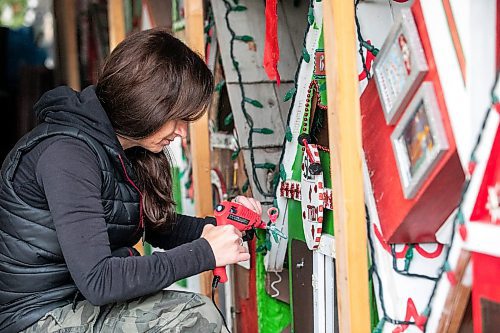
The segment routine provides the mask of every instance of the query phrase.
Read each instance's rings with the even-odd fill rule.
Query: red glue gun
[[[231,224],[241,231],[250,231],[255,228],[266,229],[267,225],[262,220],[259,214],[239,203],[224,201],[216,206],[214,213],[216,220],[218,226],[229,224]],[[214,281],[217,280],[216,284],[219,282],[223,283],[227,282],[227,276],[225,266],[221,267],[214,268]]]

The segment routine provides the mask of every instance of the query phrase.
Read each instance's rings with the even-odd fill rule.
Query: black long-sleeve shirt
[[[84,142],[71,137],[55,136],[41,142],[23,157],[18,167],[13,183],[18,196],[28,204],[40,208],[48,207],[52,215],[57,235],[67,266],[76,285],[85,298],[95,305],[99,305],[126,300],[158,291],[178,280],[215,267],[215,259],[209,243],[200,237],[203,227],[208,223],[215,223],[212,218],[202,219],[179,215],[173,229],[164,233],[156,233],[146,230],[146,240],[154,246],[165,249],[166,251],[143,257],[112,258],[101,198],[101,173],[95,154]]]

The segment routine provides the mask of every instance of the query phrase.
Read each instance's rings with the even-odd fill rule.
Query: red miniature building
[[[398,173],[398,167],[391,141],[391,135],[396,127],[387,124],[374,80],[370,81],[360,100],[362,116],[363,136],[363,146],[384,238],[390,243],[413,243],[436,242],[435,233],[457,206],[465,176],[458,155],[439,79],[427,31],[419,3],[416,3],[412,8],[417,28],[428,65],[428,71],[424,78],[424,82],[431,82],[436,92],[436,101],[442,120],[443,134],[449,146],[427,175],[412,199],[405,198],[402,185]]]

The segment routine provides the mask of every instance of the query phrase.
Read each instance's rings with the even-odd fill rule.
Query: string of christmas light
[[[457,227],[458,226],[460,232],[461,226],[465,225],[465,220],[462,209],[464,199],[470,184],[470,179],[474,170],[474,166],[477,160],[476,153],[480,145],[483,133],[487,123],[491,110],[494,109],[494,105],[498,102],[498,98],[493,91],[498,83],[500,73],[497,72],[494,85],[491,90],[491,105],[487,110],[481,126],[481,128],[469,158],[469,169],[470,171],[464,184],[456,214],[453,221],[453,230],[449,244],[445,246],[446,250],[444,263],[441,269],[441,275],[446,272],[449,277],[449,262],[448,262],[450,251],[455,235]],[[429,316],[432,310],[432,301],[435,295],[437,288],[437,283],[436,283],[431,294],[426,310],[428,313],[427,317]],[[427,320],[424,324],[424,332],[427,325]],[[460,233],[462,237],[466,236],[461,232]]]
[[[371,230],[371,225],[370,215],[367,207],[365,204],[365,209],[366,219],[368,234],[368,242],[370,251],[371,265],[369,271],[377,278],[378,282],[378,295],[380,303],[382,310],[382,317],[379,316],[379,323],[372,333],[381,333],[386,322],[396,325],[405,325],[414,324],[414,321],[403,321],[394,319],[388,316],[385,307],[384,298],[384,294],[382,286],[382,280],[379,275],[375,258],[374,242],[373,242]]]
[[[279,179],[285,181],[287,177],[283,162],[285,151],[286,142],[290,142],[294,139],[289,125],[295,103],[298,87],[298,77],[299,77],[302,60],[304,60],[303,56],[304,52],[303,51],[301,57],[298,62],[300,64],[298,65],[294,77],[294,86],[285,94],[284,101],[287,101],[291,99],[291,102],[288,113],[286,130],[285,137],[283,141],[283,147],[278,165],[279,165]],[[311,21],[309,18],[307,21],[307,25],[304,31],[303,39],[302,44],[302,48],[306,50],[307,35],[311,26]],[[310,0],[309,4],[308,17],[311,12],[314,14],[314,0]],[[274,195],[274,198],[277,198],[278,194],[278,187],[276,183]],[[277,203],[273,206],[277,207]]]
[[[397,257],[395,251],[395,245],[391,245],[391,249],[392,261],[393,270],[397,273],[408,277],[414,277],[426,279],[433,281],[437,281],[439,279],[439,275],[435,277],[421,274],[414,273],[410,273],[409,270],[410,264],[413,259],[413,250],[414,244],[409,244],[410,247],[406,253],[405,258],[405,265],[404,270],[399,269],[397,265]]]
[[[292,141],[293,137],[290,126],[289,126],[295,102],[297,92],[299,75],[304,53],[303,51],[299,60],[297,68],[294,77],[294,85],[285,95],[284,100],[285,102],[291,100],[286,123],[287,125],[285,132],[280,159],[278,164],[279,166],[277,176],[274,181],[274,195],[273,206],[278,208],[277,200],[278,192],[278,186],[279,180],[285,181],[287,177],[283,161],[285,151],[286,143]],[[260,238],[258,239],[259,245],[255,251],[263,255],[272,248],[272,244],[269,233],[267,233],[264,239]],[[304,31],[302,46],[305,51],[306,49],[307,34],[311,26],[310,12],[314,5],[314,0],[310,0],[307,25]],[[288,201],[286,201],[284,210],[288,210]],[[305,54],[308,54],[306,50]],[[257,235],[259,235],[258,231]]]
[[[361,0],[355,0],[355,21],[359,46],[358,52],[360,55],[363,68],[364,72],[366,73],[366,77],[368,81],[371,79],[371,75],[370,71],[367,66],[366,61],[363,50],[363,48],[366,48],[368,52],[371,52],[376,57],[379,51],[379,50],[368,42],[364,40],[362,35],[361,32],[361,28],[357,14],[358,9],[358,5],[360,1]]]
[[[243,83],[242,74],[240,69],[240,65],[236,59],[234,53],[234,46],[235,42],[249,42],[254,40],[253,36],[245,35],[237,35],[230,23],[229,16],[232,12],[241,12],[248,9],[244,6],[235,1],[234,5],[227,0],[223,0],[226,10],[225,17],[226,26],[231,36],[230,43],[230,55],[233,67],[236,72],[241,95],[241,99],[240,106],[249,130],[247,142],[247,147],[243,147],[250,152],[250,158],[252,170],[252,178],[255,185],[255,189],[263,196],[266,198],[274,198],[275,188],[276,184],[272,184],[273,188],[269,191],[265,191],[257,174],[257,169],[264,169],[274,171],[276,166],[269,163],[256,163],[253,142],[254,135],[270,135],[275,132],[269,128],[255,128],[253,119],[246,109],[246,105],[249,104],[257,108],[263,108],[263,104],[259,101],[251,98],[247,96]],[[273,204],[273,201],[265,201],[261,203],[267,206]],[[249,185],[243,186],[242,191],[245,192]],[[233,157],[237,158],[237,154],[233,154]],[[239,148],[238,153],[243,149]]]
[[[370,217],[367,207],[365,205],[368,234],[368,240],[370,251],[371,265],[369,272],[378,279],[378,295],[382,312],[381,316],[379,316],[379,323],[372,333],[381,333],[386,322],[396,325],[415,325],[425,331],[427,325],[427,321],[432,311],[432,302],[437,290],[438,282],[445,273],[451,284],[457,283],[456,279],[450,267],[449,261],[450,249],[452,248],[457,230],[464,239],[465,235],[461,227],[466,223],[462,209],[464,200],[468,190],[472,173],[470,171],[462,188],[459,202],[457,208],[457,212],[454,217],[452,223],[453,227],[449,242],[443,245],[443,251],[445,252],[443,264],[438,271],[437,277],[432,277],[416,274],[410,274],[407,272],[409,268],[409,264],[405,263],[405,270],[402,271],[395,266],[396,255],[394,247],[391,247],[391,254],[393,257],[393,265],[394,269],[397,273],[405,275],[411,278],[422,278],[434,281],[434,286],[425,309],[414,321],[406,321],[396,320],[388,316],[385,308],[384,297],[384,293],[382,285],[382,281],[378,272],[377,265],[375,259],[374,242],[372,237]],[[489,115],[495,104],[498,100],[493,91],[499,79],[499,72],[497,74],[491,94],[492,98],[492,102],[485,115],[481,128],[470,156],[469,170],[473,171],[476,160],[476,152],[481,143],[482,135],[486,126]],[[409,258],[410,263],[412,258]]]

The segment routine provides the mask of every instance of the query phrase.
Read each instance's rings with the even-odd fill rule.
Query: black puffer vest
[[[35,108],[42,123],[18,142],[4,162],[1,170],[0,191],[0,332],[15,332],[25,328],[38,320],[46,313],[55,308],[70,303],[77,290],[72,280],[60,249],[50,211],[29,206],[18,197],[14,191],[12,181],[22,155],[46,138],[56,135],[66,135],[82,140],[94,151],[102,171],[102,201],[112,251],[125,246],[132,246],[140,239],[143,229],[140,202],[140,194],[135,185],[135,177],[131,164],[126,158],[109,121],[96,96],[92,86],[77,94],[68,88],[60,87],[44,95]]]

